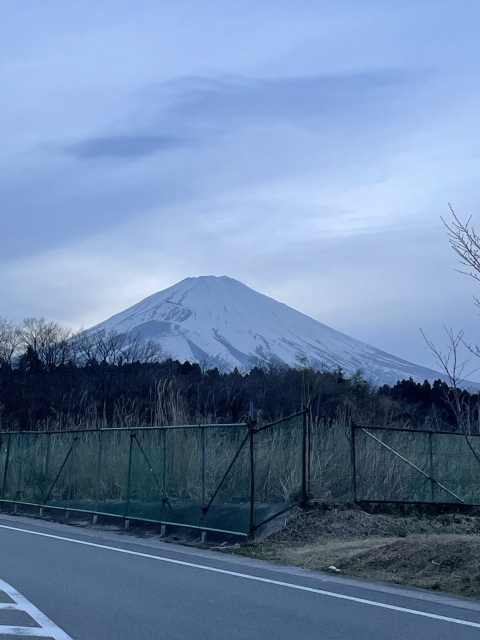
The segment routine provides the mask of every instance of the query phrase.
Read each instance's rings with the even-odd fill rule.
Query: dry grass
[[[394,539],[377,548],[355,554],[348,557],[339,558],[338,562],[341,568],[347,573],[373,579],[417,586],[430,589],[446,591],[455,594],[480,598],[480,536],[452,534],[421,535],[417,534],[405,539]]]
[[[418,517],[402,517],[384,514],[370,514],[358,509],[338,509],[327,511],[316,509],[309,512],[296,514],[284,529],[263,542],[244,547],[237,552],[280,563],[318,570],[326,570],[333,565],[343,574],[442,591],[460,595],[480,598],[480,517],[455,514]]]
[[[220,488],[215,498],[217,502],[236,503],[248,501],[250,494],[250,458],[247,427],[225,427],[218,425],[203,430],[199,427],[162,430],[138,430],[130,448],[130,431],[117,430],[64,432],[16,433],[4,438],[4,446],[0,447],[0,479],[4,477],[9,451],[5,491],[1,498],[42,504],[46,496],[53,500],[97,501],[101,502],[126,500],[128,490],[131,500],[148,503],[158,501],[164,495],[172,499],[203,503],[203,479],[206,501]],[[302,421],[297,418],[275,426],[255,435],[254,458],[256,493],[256,502],[279,503],[279,510],[286,504],[299,500],[302,483]]]
[[[361,430],[356,431],[356,476],[357,498],[422,502],[437,501],[458,501],[452,494],[429,482],[427,478]],[[432,470],[435,478],[468,503],[480,503],[480,486],[477,481],[478,465],[463,437],[399,432],[388,429],[377,433],[384,442],[429,474]],[[301,418],[255,435],[255,469],[256,499],[260,502],[297,502],[302,484]],[[310,497],[315,500],[330,503],[350,503],[353,499],[353,484],[350,417],[339,413],[337,421],[330,425],[314,419],[311,426]],[[108,422],[104,408],[97,406],[86,406],[80,418],[68,414],[52,416],[49,421],[37,425],[39,430],[61,431],[65,429],[85,430],[111,427],[132,428],[141,426],[168,425],[178,426],[189,422],[188,405],[173,380],[158,383],[150,411],[146,416],[135,403],[117,402],[113,417]],[[201,452],[200,433],[179,431],[176,435],[170,433],[167,460],[168,493],[173,497],[198,499],[201,495],[200,464]],[[128,442],[112,434],[105,437],[102,465],[105,469],[100,480],[105,498],[120,499],[124,493],[128,462]],[[239,445],[238,437],[231,437],[220,428],[214,428],[205,439],[207,494],[214,491]],[[81,446],[76,446],[75,463],[69,463],[78,496],[90,496],[97,481],[96,465],[98,444],[95,435],[90,442],[82,436]],[[249,495],[249,459],[242,455],[232,469],[224,489],[225,497],[244,498]],[[145,445],[157,476],[163,475],[162,442],[153,435],[145,437]],[[53,469],[62,462],[70,444],[70,436],[59,433],[56,447],[52,448],[50,465]],[[15,491],[22,482],[27,486],[38,486],[44,474],[39,463],[45,455],[39,448],[34,457],[38,461],[31,468],[30,478],[15,482]],[[195,415],[195,423],[215,422],[215,417],[210,415]],[[5,461],[6,447],[0,445],[0,475]],[[433,454],[430,458],[430,438]],[[60,493],[66,493],[66,483]],[[140,461],[139,470],[146,466]]]

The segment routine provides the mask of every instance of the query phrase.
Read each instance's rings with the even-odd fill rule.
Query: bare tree
[[[464,334],[463,330],[455,334],[452,328],[444,327],[448,338],[448,346],[446,352],[443,352],[437,348],[435,344],[426,337],[425,333],[421,330],[422,336],[435,357],[438,364],[446,376],[453,391],[458,393],[460,386],[471,373],[465,374],[466,367],[469,361],[460,359],[458,350],[464,339]]]
[[[444,352],[437,348],[433,342],[428,339],[422,330],[422,335],[448,380],[451,390],[451,394],[445,394],[445,399],[455,417],[458,432],[464,434],[469,447],[476,459],[480,464],[480,451],[474,446],[471,436],[474,431],[478,432],[478,417],[479,407],[472,407],[462,390],[465,385],[465,380],[475,371],[465,372],[469,361],[459,357],[459,350],[462,344],[475,356],[480,357],[480,347],[466,342],[463,330],[455,333],[452,328],[445,327],[448,339],[448,346]],[[465,223],[459,219],[452,206],[448,204],[453,218],[450,222],[441,218],[447,230],[448,238],[451,246],[460,259],[460,263],[469,270],[460,269],[459,272],[469,276],[480,283],[480,239],[471,223],[471,216]],[[480,308],[480,300],[474,296],[475,304]]]
[[[20,347],[25,351],[30,350],[35,353],[39,359],[46,368],[53,368],[64,364],[68,361],[70,354],[70,350],[69,339],[72,333],[71,329],[63,326],[55,322],[48,322],[43,318],[34,318],[30,317],[24,319],[18,330],[19,342]]]
[[[448,223],[442,218],[443,222],[447,228],[449,240],[452,247],[459,257],[462,265],[469,268],[469,271],[461,270],[457,270],[458,272],[469,276],[480,283],[480,238],[476,233],[471,221],[472,216],[464,223],[460,221],[453,208],[449,205],[452,215],[453,221]],[[474,356],[480,357],[480,346],[465,341],[462,333],[462,342]],[[480,299],[474,295],[475,305],[480,309]]]
[[[457,432],[464,435],[469,448],[476,459],[480,464],[480,452],[475,446],[471,436],[478,431],[478,406],[473,406],[467,395],[462,392],[461,386],[472,372],[464,374],[469,360],[462,360],[459,356],[459,348],[464,341],[464,334],[462,330],[456,333],[450,328],[445,328],[449,342],[446,352],[441,351],[422,333],[425,340],[435,357],[437,362],[447,377],[452,393],[444,393],[444,400],[451,410],[455,417]]]
[[[143,340],[141,334],[120,333],[113,329],[108,331],[104,329],[86,330],[82,329],[72,337],[72,349],[75,354],[75,361],[82,366],[88,362],[104,362],[110,364],[124,364],[137,362],[144,363],[152,363],[166,360],[169,356],[158,341],[152,340]]]
[[[0,367],[4,366],[11,367],[15,355],[17,354],[20,343],[20,337],[18,329],[13,323],[5,318],[0,318]]]
[[[72,344],[78,364],[85,364],[89,362],[106,363],[115,365],[121,361],[122,355],[124,350],[128,344],[127,336],[123,333],[119,333],[115,330],[93,329],[76,333],[73,337]]]
[[[442,217],[442,221],[446,228],[449,241],[451,246],[460,259],[460,264],[469,270],[458,269],[458,272],[467,275],[480,283],[480,238],[477,234],[471,222],[471,215],[465,223],[460,220],[450,203],[449,204],[452,219],[448,222]],[[449,341],[448,351],[443,355],[423,334],[426,341],[454,389],[460,380],[464,381],[467,376],[464,374],[467,361],[461,363],[458,359],[458,350],[461,343],[474,355],[480,358],[480,346],[471,344],[465,340],[463,330],[454,335],[453,329],[446,329]],[[475,303],[480,309],[480,299],[474,296]]]
[[[147,363],[160,362],[166,360],[168,356],[161,344],[157,341],[152,339],[144,340],[141,334],[137,333],[138,334],[129,334],[127,337],[127,344],[124,348],[122,354],[122,361],[125,363],[133,363],[137,362],[142,363]]]
[[[452,221],[448,222],[442,217],[442,221],[447,229],[448,238],[452,247],[459,257],[461,264],[469,269],[468,271],[458,270],[459,272],[469,276],[480,282],[480,239],[471,223],[472,217],[470,216],[466,222],[461,222],[450,203],[449,206],[452,216]],[[478,306],[479,301],[475,298]]]
[[[205,352],[201,352],[196,359],[199,365],[201,370],[202,376],[206,375],[207,371],[213,369],[217,363],[215,358]]]

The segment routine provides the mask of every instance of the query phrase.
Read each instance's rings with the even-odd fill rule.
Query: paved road
[[[276,566],[249,559],[170,545],[152,540],[143,540],[124,535],[84,530],[62,525],[0,515],[0,579],[12,587],[75,640],[216,640],[284,640],[317,638],[324,640],[467,640],[480,639],[480,605],[463,599],[386,586],[296,569]]]

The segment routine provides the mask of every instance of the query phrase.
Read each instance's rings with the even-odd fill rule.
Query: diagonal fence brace
[[[137,434],[133,434],[133,439],[137,444],[156,482],[159,489],[162,489],[162,486],[155,472],[151,463],[137,437]],[[168,506],[173,516],[176,516],[167,496],[162,499],[162,503]]]
[[[74,438],[69,450],[52,484],[43,501],[43,505],[47,503],[54,488],[73,450],[74,446],[78,439],[78,436],[74,437]]]
[[[132,436],[132,441],[135,441],[147,464],[156,482],[159,489],[162,489],[161,483],[156,474],[150,461],[137,437],[135,432]],[[172,506],[169,501],[169,497],[164,497],[162,500],[162,504],[166,504],[170,510],[173,516],[175,517],[175,513]]]
[[[463,500],[453,492],[439,482],[433,477],[424,471],[406,458],[389,446],[387,444],[364,428],[360,429],[369,436],[391,452],[407,464],[413,468],[439,487],[451,495],[461,503],[465,504],[464,500]]]
[[[250,437],[250,432],[245,436],[227,469],[225,473],[209,501],[206,507],[202,507],[203,517],[207,514],[214,500],[224,483],[229,473],[240,454],[243,448],[247,441]]]
[[[137,444],[145,460],[146,461],[150,471],[152,474],[160,490],[162,488],[161,484],[144,450],[137,437],[137,434],[133,434],[133,436],[132,436],[134,440]]]

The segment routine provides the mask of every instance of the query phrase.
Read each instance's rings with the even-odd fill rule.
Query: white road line
[[[52,638],[55,640],[72,640],[72,638],[56,625],[43,613],[9,584],[0,579],[0,590],[7,594],[15,603],[0,603],[0,610],[12,610],[21,611],[29,615],[40,627],[28,627],[5,625],[0,625],[0,635],[27,636],[35,637]]]
[[[12,636],[20,636],[24,637],[26,636],[46,638],[50,640],[50,639],[54,638],[55,639],[61,636],[55,636],[51,633],[42,628],[36,627],[30,627],[12,626],[0,625],[0,633],[2,637],[11,635]]]
[[[149,559],[211,572],[283,587],[348,601],[427,618],[476,628],[480,628],[480,623],[430,613],[422,611],[374,601],[291,583],[261,577],[199,564],[154,555],[75,539],[51,534],[43,533],[0,524],[0,528],[81,545]]]

